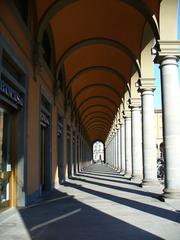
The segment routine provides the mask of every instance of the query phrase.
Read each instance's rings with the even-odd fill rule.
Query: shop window
[[[72,148],[71,150],[71,128],[68,124],[67,127],[67,149],[66,147],[67,152],[67,156],[68,170],[68,177],[70,178],[72,175],[72,165],[71,152]]]
[[[44,107],[44,110],[50,112],[50,110],[51,106],[49,102],[44,95],[41,95],[41,104],[43,109]]]
[[[40,161],[40,186],[41,192],[47,191],[50,190],[51,186],[51,160],[50,155],[51,139],[51,129],[50,125],[51,121],[51,105],[47,98],[42,94],[41,97],[41,103],[40,122],[41,127],[40,138],[41,142],[40,147],[41,156]]]
[[[0,110],[0,207],[4,204],[6,203],[6,207],[8,204],[10,193],[9,180],[11,167],[10,156],[9,154],[10,150],[10,145],[9,126],[9,113],[3,109],[1,107]]]
[[[63,121],[64,121],[62,116],[60,115],[58,115],[58,124],[57,128],[58,144],[58,167],[59,179],[59,183],[63,183],[64,181],[64,136]]]
[[[0,63],[0,207],[7,207],[16,205],[19,206],[24,206],[25,202],[26,180],[26,176],[24,175],[26,159],[26,146],[25,148],[26,140],[26,108],[24,107],[26,104],[26,88],[27,84],[26,83],[27,77],[26,66],[22,64],[16,55],[13,48],[10,47],[2,35],[0,33],[0,50],[1,56]],[[21,172],[17,172],[18,183],[15,175],[16,169],[21,169]]]

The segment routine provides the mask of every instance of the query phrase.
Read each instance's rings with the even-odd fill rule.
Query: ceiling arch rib
[[[87,130],[89,126],[95,125],[98,124],[96,125],[101,125],[101,123],[104,127],[105,125],[107,129],[107,122],[106,122],[102,120],[97,120],[99,121],[93,121],[88,124],[86,124],[86,128]]]
[[[79,92],[78,91],[74,97],[73,97],[72,101],[73,105],[75,101],[78,96],[83,92],[88,89],[93,88],[95,87],[97,90],[97,87],[101,87],[101,89],[103,88],[107,88],[114,92],[118,97],[120,102],[122,98],[122,97],[117,90],[112,87],[112,86],[105,84],[98,83],[96,84],[91,84],[83,88],[81,88]]]
[[[86,112],[87,111],[93,108],[106,108],[104,109],[108,110],[109,113],[110,111],[110,115],[111,113],[114,117],[114,112],[111,110],[112,109],[107,106],[102,104],[100,105],[91,105],[84,109],[82,113],[83,114],[79,114],[80,119]]]
[[[78,1],[79,0],[60,0],[62,1],[57,1],[52,3],[44,12],[41,17],[39,23],[37,37],[37,42],[41,42],[41,41],[44,31],[53,17],[55,15],[59,12],[61,11],[68,6]],[[118,1],[123,2],[134,8],[137,11],[146,19],[151,27],[156,38],[159,39],[159,34],[158,27],[153,17],[153,13],[152,11],[144,1],[140,0],[120,0]]]
[[[104,118],[100,117],[96,116],[97,117],[93,117],[89,119],[88,120],[88,121],[83,124],[86,124],[87,125],[95,121],[102,121],[103,120],[107,125],[111,126],[112,123],[111,122],[109,119],[102,117]]]
[[[111,125],[111,121],[108,120],[110,119],[104,118],[98,116],[94,118],[90,118],[85,124],[86,127],[90,124],[98,122],[102,122],[106,124],[107,127],[110,123]]]
[[[130,95],[130,89],[129,84],[121,73],[117,71],[117,70],[110,67],[104,66],[91,66],[89,67],[88,67],[84,69],[82,69],[75,74],[68,82],[66,88],[66,92],[68,92],[70,88],[74,81],[77,81],[79,76],[86,72],[98,70],[105,71],[109,72],[116,75],[118,77],[119,81],[123,82],[125,85]]]
[[[90,117],[92,118],[88,119],[88,121],[86,121],[85,125],[86,123],[86,126],[91,123],[94,122],[98,121],[102,121],[107,124],[106,125],[106,126],[110,126],[112,124],[110,120],[106,118],[102,118],[102,117],[97,116],[95,117]]]
[[[101,44],[94,44],[92,45],[88,45],[81,48],[80,48],[72,53],[66,60],[64,64],[66,70],[65,79],[67,84],[71,78],[78,72],[84,69],[88,68],[92,66],[101,66],[113,69],[120,73],[124,79],[129,83],[130,79],[129,72],[131,72],[132,64],[132,62],[130,58],[123,52],[119,49],[113,47],[113,46]],[[118,77],[117,75],[112,73],[112,76],[117,77],[116,81],[118,81]],[[107,71],[105,72],[109,75],[112,71]],[[100,71],[99,69],[95,70],[94,68],[94,71]],[[120,86],[121,84],[119,80]]]
[[[98,136],[97,137],[101,135],[104,140],[105,140],[107,136],[107,132],[103,129],[96,127],[97,128],[92,128],[92,129],[89,134],[88,132],[88,136],[90,133],[90,136],[91,140],[94,136]]]
[[[126,89],[120,88],[119,90],[114,83],[109,86],[99,81],[95,84],[87,84],[78,88],[76,82],[80,81],[80,76],[88,72],[94,72],[98,70],[111,73],[117,76],[118,80],[124,82],[127,89],[131,92],[127,83],[130,82],[130,68],[127,68],[126,71],[122,71],[122,67],[118,68],[114,68],[113,64],[108,66],[103,66],[103,62],[100,61],[95,67],[96,62],[92,61],[90,65],[86,64],[85,68],[81,68],[79,63],[79,68],[74,68],[74,72],[69,70],[67,66],[74,53],[88,46],[103,45],[106,49],[108,45],[127,56],[126,61],[124,61],[129,66],[135,65],[140,78],[141,74],[140,65],[138,61],[140,54],[140,46],[142,30],[142,26],[145,22],[147,20],[153,30],[155,35],[158,36],[158,29],[154,20],[151,7],[151,4],[144,2],[147,0],[121,0],[113,1],[105,0],[101,1],[81,0],[65,0],[57,1],[49,0],[50,5],[48,9],[41,18],[37,36],[37,42],[41,42],[44,31],[49,24],[53,29],[53,33],[56,38],[55,42],[56,52],[56,77],[62,68],[70,75],[65,75],[66,81],[66,90],[71,90],[74,105],[73,108],[81,119],[88,121],[88,113],[93,110],[97,113],[94,108],[89,108],[89,104],[93,102],[93,99],[97,99],[99,104],[102,100],[101,106],[106,100],[108,104],[108,109],[103,108],[107,114],[111,115],[110,120],[114,117],[112,113],[116,111],[121,102],[121,97]],[[133,17],[129,18],[127,25],[129,30],[129,34],[125,34],[123,30],[123,24],[120,24],[121,35],[118,29],[113,23],[118,22],[123,22],[128,19],[128,14],[121,15],[124,6],[125,12],[129,11],[133,14],[130,16],[137,16],[137,18]],[[86,17],[86,9],[88,9],[87,13],[95,9],[95,18],[100,20],[100,22],[96,20],[97,24],[96,30],[93,24],[88,19],[88,13]],[[107,14],[109,9],[107,6],[111,6],[114,10],[116,5],[119,9],[113,13],[117,17],[112,17],[105,22],[110,24],[104,24],[104,18]],[[69,31],[63,30],[62,29],[63,24],[67,24]],[[75,30],[70,30],[75,23],[76,34],[73,34]],[[81,20],[83,16],[85,20],[84,25]],[[139,21],[139,25],[134,23],[134,21]],[[104,8],[102,10],[100,4],[103,4]],[[57,26],[57,19],[61,24]],[[61,44],[56,40],[61,39]],[[82,26],[89,26],[84,29]],[[119,60],[123,62],[123,57]],[[101,117],[101,112],[97,114]],[[99,10],[100,16],[97,15]],[[111,114],[109,109],[112,108]],[[103,25],[100,25],[101,20]],[[130,38],[135,35],[135,38]],[[131,39],[128,41],[124,40]],[[91,8],[86,8],[88,6]],[[70,12],[73,14],[68,14]]]
[[[93,139],[94,137],[99,138],[99,136],[101,136],[104,142],[106,138],[108,133],[107,131],[101,128],[95,127],[97,128],[93,127],[95,128],[92,128],[90,132],[88,132],[88,134],[90,137],[90,139]]]
[[[95,123],[86,127],[86,131],[87,131],[94,127],[102,127],[106,129],[107,131],[107,126],[101,123]]]
[[[106,128],[102,126],[95,126],[91,128],[92,129],[87,132],[91,132],[89,134],[93,135],[97,133],[92,131],[93,130],[97,130],[105,134],[105,136],[108,132]]]
[[[101,99],[106,100],[108,104],[110,103],[112,107],[112,110],[113,108],[115,112],[117,109],[117,105],[115,101],[110,98],[106,96],[98,95],[94,96],[87,97],[86,99],[83,99],[83,100],[80,104],[76,106],[76,111],[79,111],[83,105],[87,104],[87,102],[88,102],[95,99]]]
[[[102,111],[95,111],[91,113],[84,116],[85,117],[81,119],[82,124],[84,121],[85,123],[85,120],[89,117],[94,114],[97,116],[98,116],[98,114],[102,115],[109,118],[109,119],[113,119],[114,118],[110,115],[106,113],[108,112]]]
[[[119,42],[112,39],[104,38],[93,38],[89,39],[85,39],[78,42],[74,44],[65,51],[60,58],[57,64],[56,76],[56,80],[57,79],[60,69],[62,68],[65,61],[73,52],[85,46],[97,44],[109,45],[122,51],[126,53],[129,57],[136,68],[140,78],[141,76],[140,65],[138,60],[135,56],[133,52],[126,46]]]

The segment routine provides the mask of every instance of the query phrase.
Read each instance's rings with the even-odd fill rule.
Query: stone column
[[[109,163],[112,168],[112,135],[111,137],[109,147],[109,159],[110,163]]]
[[[113,158],[112,153],[113,155],[112,150],[112,137],[111,135],[110,144],[109,152],[110,158],[110,164],[112,168],[113,162]]]
[[[109,140],[108,147],[108,164],[111,166],[112,165],[111,162],[112,161],[111,156],[111,140]]]
[[[113,168],[115,168],[115,136],[113,131],[113,141],[112,139],[113,143],[113,147],[112,149],[113,155]]]
[[[120,148],[121,148],[120,154],[122,166],[121,170],[121,174],[125,174],[125,136],[124,131],[125,133],[124,128],[124,120],[122,119],[120,123],[120,146],[121,144]]]
[[[167,55],[165,56],[159,57],[161,76],[162,100],[163,121],[164,133],[164,138],[165,154],[164,152],[165,160],[166,171],[165,178],[165,187],[164,191],[163,198],[180,198],[180,90],[178,72],[178,60],[176,56]],[[179,46],[180,48],[180,43],[177,42]]]
[[[131,178],[132,174],[132,160],[131,143],[131,113],[128,109],[127,111],[126,109],[124,117],[125,121],[125,175],[127,178]]]
[[[119,171],[119,151],[118,147],[119,143],[118,138],[118,128],[116,123],[116,170]]]
[[[122,169],[121,156],[121,143],[120,139],[121,141],[120,132],[120,123],[118,123],[118,165],[119,167],[118,168],[120,173]]]
[[[139,98],[131,98],[130,100],[130,104],[132,120],[131,126],[132,134],[132,179],[142,180],[143,174],[142,152],[142,127],[141,108],[141,99]]]
[[[114,135],[115,143],[115,170],[117,170],[117,133],[115,128],[115,137]]]
[[[157,179],[157,169],[156,148],[156,141],[155,132],[154,111],[154,94],[155,86],[154,84],[155,80],[153,79],[144,79],[144,78],[139,80],[139,87],[138,91],[141,92],[142,108],[142,129],[143,151],[143,177],[142,186],[150,186],[159,183]]]
[[[117,165],[117,150],[116,152],[117,147],[116,136],[116,132],[114,129],[114,156],[115,154],[114,158],[115,162],[114,167],[116,171]]]

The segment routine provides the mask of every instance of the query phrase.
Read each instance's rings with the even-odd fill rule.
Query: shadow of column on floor
[[[77,173],[73,176],[77,177],[75,176],[80,177],[84,177],[93,179],[98,180],[106,181],[110,182],[119,183],[130,185],[139,186],[139,183],[136,183],[129,180],[128,181],[118,180],[112,179],[107,176],[105,177],[107,178],[100,177],[102,176],[98,177],[92,175],[94,174],[89,174],[85,172],[79,172],[81,173]]]
[[[112,189],[125,192],[136,194],[144,196],[146,196],[158,199],[161,196],[158,194],[154,193],[146,192],[142,190],[133,189],[125,187],[123,187],[112,185],[107,184],[98,182],[91,181],[83,178],[79,178],[76,176],[71,178],[72,180],[76,180],[90,184],[92,184],[98,186]]]
[[[106,240],[129,239],[161,239],[161,238],[151,233],[120,220],[99,211],[87,205],[76,200],[72,196],[64,195],[68,198],[56,200],[62,196],[62,194],[58,191],[54,190],[50,195],[46,197],[45,202],[43,201],[38,205],[23,209],[19,210],[19,211],[27,229],[28,229],[31,238],[35,240],[61,240],[59,239],[68,240],[96,240],[101,239]],[[80,189],[83,191],[91,192],[93,194],[98,194],[96,192],[88,190],[74,184],[67,183],[66,185]]]
[[[146,213],[152,214],[163,218],[168,219],[174,222],[180,223],[180,214],[179,214],[176,212],[161,208],[147,204],[133,200],[117,196],[112,195],[107,193],[101,192],[84,187],[78,184],[67,182],[66,181],[65,186],[66,186],[74,188],[79,190],[96,196],[120,204],[136,209],[137,209]]]

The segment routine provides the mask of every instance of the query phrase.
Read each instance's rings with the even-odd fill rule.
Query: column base
[[[123,170],[121,170],[120,173],[121,176],[124,176],[125,175],[125,171]]]
[[[125,173],[124,176],[126,178],[129,180],[132,178],[132,174],[130,173]]]
[[[140,187],[159,187],[160,186],[160,182],[156,179],[148,180],[150,179],[143,179],[141,183],[140,182]]]
[[[139,175],[135,175],[131,177],[131,180],[137,182],[142,182],[143,177]]]
[[[162,191],[164,192],[161,196],[161,200],[165,201],[167,199],[179,199],[180,201],[180,189],[175,190],[171,190],[171,189],[166,188]]]

